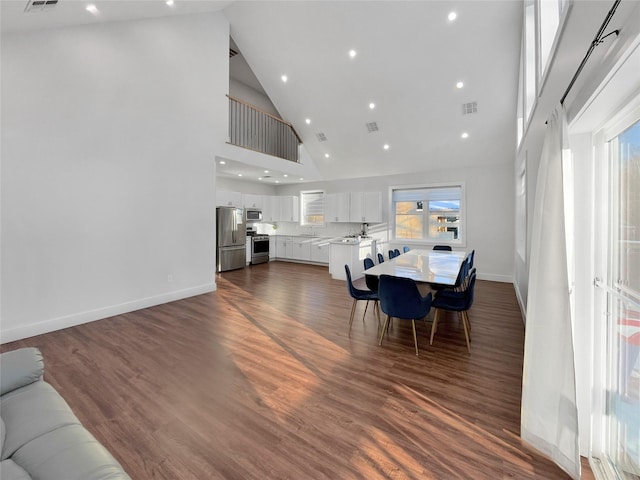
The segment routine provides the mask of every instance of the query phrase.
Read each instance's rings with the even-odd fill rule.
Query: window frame
[[[314,189],[312,190],[307,190],[301,191],[299,196],[300,200],[300,217],[299,221],[301,226],[306,227],[326,227],[326,194],[325,190],[321,189]],[[311,194],[320,194],[322,198],[322,222],[318,222],[312,223],[306,222],[307,215],[305,206],[305,202],[304,197]]]
[[[414,245],[423,245],[431,247],[436,244],[445,245],[449,245],[456,248],[464,248],[467,244],[467,219],[466,196],[466,187],[465,182],[450,182],[404,185],[397,185],[389,186],[388,204],[389,212],[389,234],[390,242]],[[396,235],[396,216],[394,200],[394,192],[404,190],[438,190],[451,189],[453,188],[460,188],[460,208],[459,212],[460,218],[458,222],[458,238],[449,240],[436,238],[427,236],[426,238],[418,239],[398,238]],[[428,233],[429,207],[429,200],[424,201],[424,210],[423,217],[426,222],[426,230]]]

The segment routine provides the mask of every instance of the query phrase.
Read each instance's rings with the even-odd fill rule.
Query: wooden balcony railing
[[[295,162],[299,162],[299,150],[302,143],[298,135],[292,125],[241,100],[229,96],[229,143],[235,145]]]

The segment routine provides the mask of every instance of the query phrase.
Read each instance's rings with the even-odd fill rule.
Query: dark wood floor
[[[44,354],[47,380],[59,390],[88,429],[114,454],[134,479],[475,479],[567,479],[560,469],[519,442],[523,326],[512,284],[477,281],[476,301],[470,313],[472,328],[472,354],[467,353],[462,326],[453,315],[442,322],[432,346],[427,345],[430,322],[417,324],[421,356],[415,357],[410,323],[396,320],[382,346],[378,346],[376,319],[370,311],[362,323],[363,304],[358,309],[351,336],[346,335],[351,302],[344,282],[331,280],[326,267],[274,262],[218,275],[216,292],[4,345],[3,351],[25,346],[38,346]],[[582,478],[594,478],[588,468]]]

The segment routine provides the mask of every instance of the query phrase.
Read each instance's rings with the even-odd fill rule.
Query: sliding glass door
[[[596,256],[600,256],[601,274],[596,281],[597,292],[601,305],[604,338],[595,341],[601,341],[604,349],[602,371],[604,375],[604,399],[602,422],[602,454],[609,467],[615,471],[619,478],[626,480],[640,480],[640,241],[640,114],[635,112],[635,118],[628,116],[626,123],[619,124],[606,136],[606,174],[599,181],[604,183],[602,192],[606,192],[606,207],[602,206],[599,226],[606,228],[606,232],[600,236],[604,244]]]

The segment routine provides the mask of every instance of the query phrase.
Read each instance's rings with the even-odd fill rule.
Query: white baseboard
[[[170,292],[155,296],[135,300],[119,304],[46,320],[0,331],[0,344],[6,343],[86,323],[166,303],[198,295],[215,291],[216,283],[209,283],[186,289]]]
[[[477,272],[477,278],[480,280],[484,280],[500,282],[505,283],[513,283],[514,280],[512,276],[507,275],[491,274]]]
[[[520,291],[518,286],[516,282],[514,282],[514,287],[516,295],[517,300],[519,305],[524,325],[525,324],[526,326],[526,309],[524,305],[524,303],[520,294]]]

